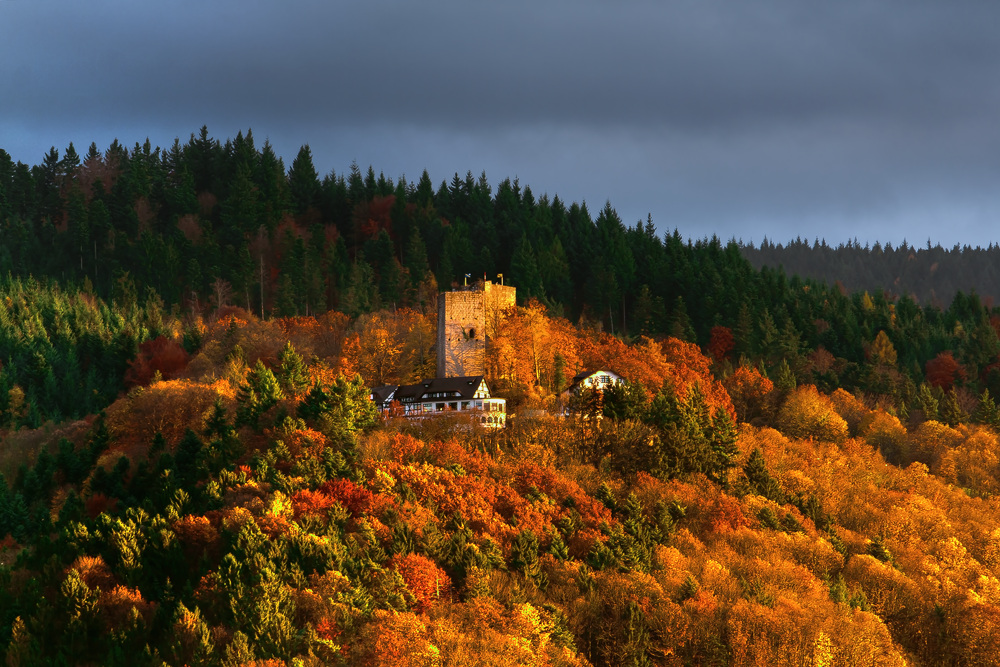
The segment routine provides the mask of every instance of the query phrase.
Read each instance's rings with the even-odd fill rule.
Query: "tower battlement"
[[[470,288],[440,293],[438,300],[437,362],[437,377],[458,377],[484,374],[487,337],[494,335],[503,312],[515,304],[516,288],[486,281]]]

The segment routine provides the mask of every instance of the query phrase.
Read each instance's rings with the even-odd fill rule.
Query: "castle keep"
[[[516,291],[514,287],[494,284],[489,281],[465,289],[440,293],[438,300],[437,378],[483,375],[485,370],[486,337],[494,333],[502,313],[515,304]]]

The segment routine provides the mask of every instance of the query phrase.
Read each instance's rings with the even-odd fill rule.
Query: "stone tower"
[[[496,285],[488,280],[481,284],[464,289],[441,293],[438,298],[437,377],[453,377],[483,375],[485,368],[485,356],[487,335],[494,335],[503,312],[515,304],[516,289],[510,286]]]

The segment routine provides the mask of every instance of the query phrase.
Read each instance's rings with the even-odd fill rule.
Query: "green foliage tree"
[[[340,438],[350,438],[356,433],[370,428],[378,422],[379,415],[360,376],[351,380],[339,375],[331,386],[325,386],[318,382],[314,384],[298,407],[298,415],[319,425],[326,434]]]
[[[657,429],[658,435],[650,452],[649,471],[664,479],[696,472],[704,473],[715,482],[726,484],[729,470],[736,465],[735,460],[739,450],[735,447],[736,433],[735,426],[729,414],[722,409],[711,413],[698,386],[693,386],[686,397],[679,399],[670,385],[665,385],[650,404],[648,422]]]
[[[640,384],[625,380],[619,383],[614,383],[603,389],[603,416],[618,420],[641,420],[646,418],[649,399],[645,388]]]
[[[269,370],[259,359],[256,364],[248,373],[245,381],[240,385],[237,395],[238,408],[236,414],[236,425],[248,425],[256,428],[261,415],[275,405],[284,397],[280,384],[270,369]]]
[[[751,492],[779,503],[783,502],[784,494],[778,481],[772,477],[768,469],[760,448],[755,448],[744,467],[744,471]]]
[[[280,386],[285,394],[293,396],[300,394],[309,386],[309,376],[305,363],[289,340],[279,354],[278,361],[279,365],[278,378]]]

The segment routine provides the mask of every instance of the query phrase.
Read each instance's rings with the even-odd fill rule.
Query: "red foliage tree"
[[[357,516],[370,512],[374,504],[375,496],[372,492],[346,479],[337,479],[326,482],[321,488],[322,491],[339,502],[350,511],[353,516]]]
[[[306,489],[296,492],[291,498],[293,506],[294,515],[296,520],[300,519],[304,516],[323,516],[336,501],[334,498],[329,495],[316,491]]]
[[[148,385],[158,371],[163,379],[170,379],[175,377],[187,367],[190,357],[177,341],[164,336],[160,336],[155,339],[140,344],[137,356],[130,364],[125,376],[126,386]]]
[[[733,335],[730,329],[724,326],[714,326],[711,331],[711,336],[708,348],[713,357],[718,361],[729,358],[729,354],[734,347],[735,343]]]
[[[957,379],[965,380],[966,374],[964,369],[954,358],[951,351],[945,351],[938,354],[935,358],[928,361],[925,366],[925,376],[928,383],[933,386],[942,388],[945,392],[950,390]]]

